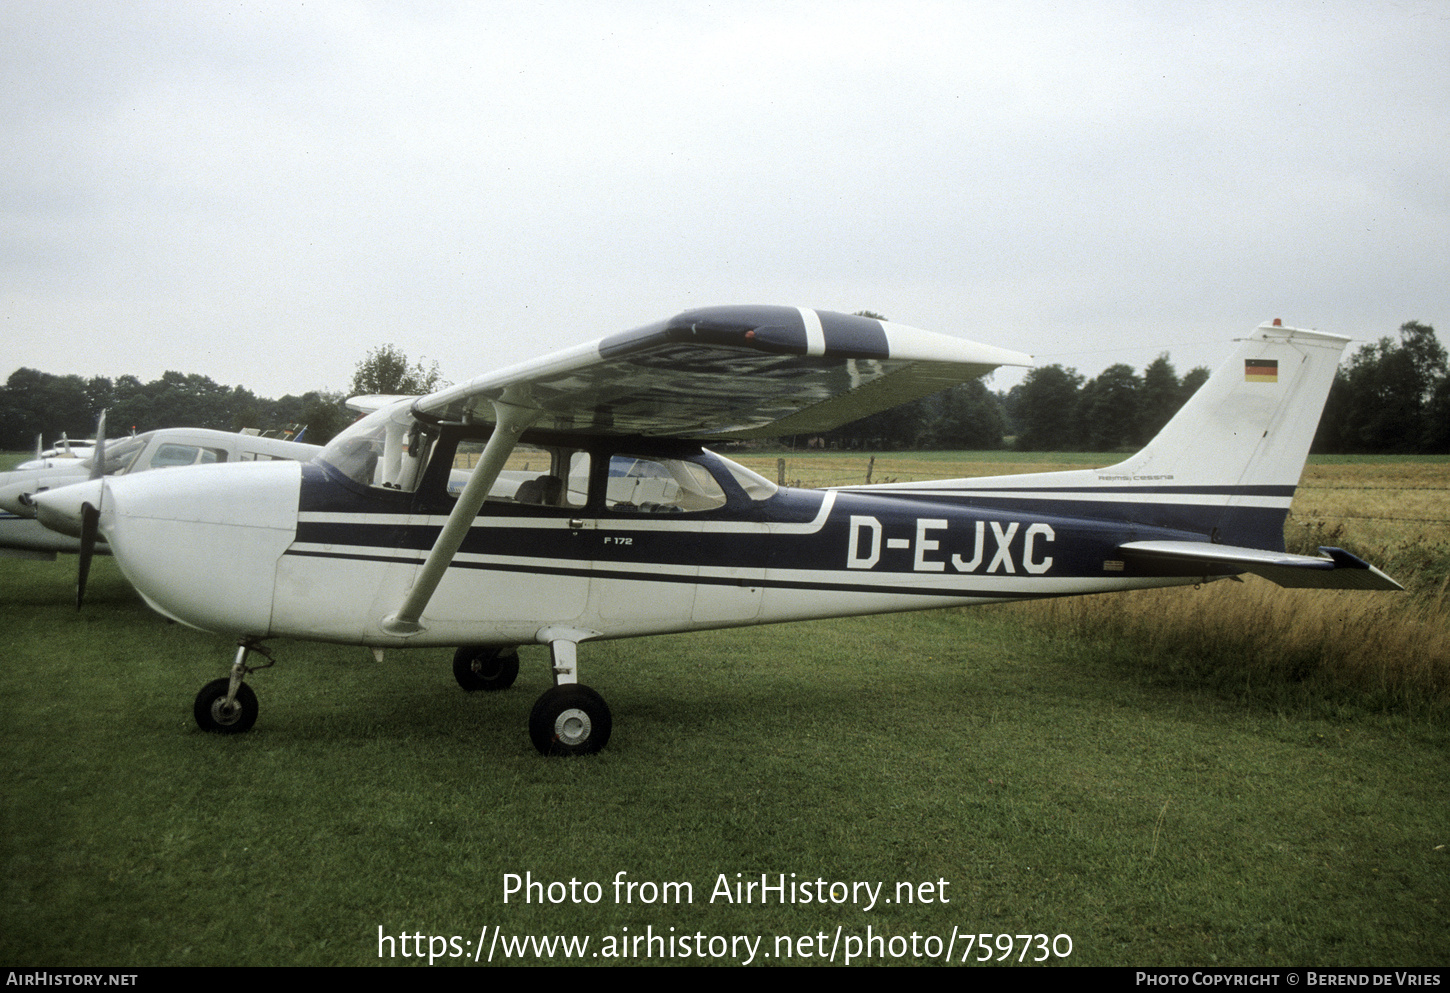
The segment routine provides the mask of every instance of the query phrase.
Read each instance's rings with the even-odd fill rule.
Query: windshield
[[[383,454],[388,425],[389,408],[382,408],[360,419],[333,438],[316,458],[338,470],[353,481],[366,485],[373,483],[379,457]]]
[[[776,494],[779,488],[775,483],[753,471],[737,463],[706,450],[707,454],[716,459],[728,470],[750,499],[758,501],[768,499]]]
[[[411,398],[369,413],[336,436],[317,457],[354,481],[363,485],[410,492],[415,489],[431,449],[432,438],[415,422],[410,413]]]
[[[145,446],[153,434],[147,433],[136,437],[130,437],[106,444],[102,469],[104,475],[119,474],[130,468],[131,463]],[[82,464],[94,469],[95,456],[93,455]]]

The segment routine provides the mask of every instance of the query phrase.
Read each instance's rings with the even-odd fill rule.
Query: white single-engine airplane
[[[867,318],[788,307],[703,308],[375,411],[341,434],[313,462],[210,466],[86,483],[34,498],[59,513],[95,515],[125,575],[156,610],[178,621],[238,639],[232,674],[202,688],[193,710],[201,728],[244,732],[259,713],[246,662],[264,639],[287,637],[373,646],[457,646],[454,673],[465,690],[507,688],[516,678],[520,643],[549,644],[554,684],[533,706],[528,731],[540,753],[580,754],[602,749],[611,733],[612,714],[600,695],[577,681],[577,645],[596,639],[1183,584],[1254,572],[1286,586],[1398,589],[1384,573],[1339,549],[1308,557],[1284,552],[1283,526],[1345,338],[1262,325],[1143,451],[1108,469],[815,490],[785,489],[703,448],[702,442],[818,432],[1006,366],[1031,364],[1023,354]]]

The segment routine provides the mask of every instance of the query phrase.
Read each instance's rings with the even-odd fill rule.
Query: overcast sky
[[[267,396],[346,387],[367,350],[389,342],[455,380],[707,304],[772,303],[879,312],[906,324],[1013,348],[1093,375],[1115,361],[1142,367],[1166,350],[1180,371],[1222,359],[1230,341],[1267,319],[1373,340],[1414,318],[1450,332],[1450,6],[1444,0],[1168,3],[656,2],[157,2],[0,0],[0,377],[21,366],[88,377],[193,372]]]

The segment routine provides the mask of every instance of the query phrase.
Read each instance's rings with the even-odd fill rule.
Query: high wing
[[[637,435],[705,439],[761,438],[825,430],[941,390],[1005,365],[1031,365],[1028,355],[869,318],[780,306],[706,307],[485,376],[413,401],[410,413],[421,422],[494,423],[496,427],[425,562],[397,610],[381,621],[384,630],[401,637],[422,631],[421,616],[521,433],[532,428],[596,435]],[[407,462],[395,435],[385,456],[402,466]],[[406,444],[410,455],[421,447],[412,439]]]
[[[689,310],[673,318],[499,371],[419,399],[412,410],[421,419],[454,422],[495,421],[495,401],[535,411],[531,427],[596,435],[633,435],[712,439],[761,438],[826,430],[976,378],[1002,365],[1030,366],[1030,355],[869,318],[781,306],[731,306]]]
[[[415,395],[384,395],[372,394],[350,397],[345,402],[345,406],[356,413],[368,414],[405,399],[412,399]]]

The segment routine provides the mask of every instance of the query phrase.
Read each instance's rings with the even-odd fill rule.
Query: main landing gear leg
[[[577,682],[577,644],[571,641],[558,640],[550,642],[554,686],[539,697],[534,706],[529,721],[530,737],[537,750],[543,755],[579,755],[596,753],[606,745],[612,731],[612,716],[603,698],[594,690]]]
[[[241,733],[250,729],[256,721],[259,709],[255,692],[242,681],[246,675],[275,664],[275,658],[254,639],[243,639],[239,643],[234,663],[229,677],[218,679],[206,684],[197,695],[194,706],[194,716],[199,728],[216,733]],[[253,667],[246,664],[247,657],[254,650],[268,659],[267,665]]]

